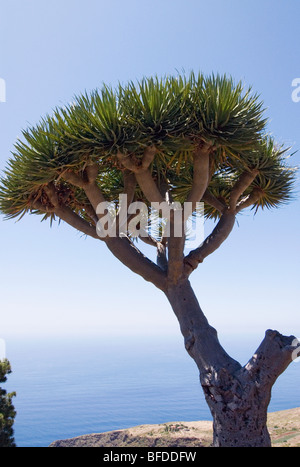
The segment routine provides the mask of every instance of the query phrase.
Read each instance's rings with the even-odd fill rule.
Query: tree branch
[[[158,188],[149,170],[145,170],[147,171],[140,172],[136,174],[136,178],[139,185],[142,191],[147,199],[150,203],[161,203],[165,201]]]
[[[59,204],[58,194],[56,190],[55,186],[53,183],[49,183],[49,184],[43,187],[45,193],[46,193],[49,200],[53,207],[57,207]]]
[[[104,240],[107,246],[117,259],[134,272],[144,278],[144,279],[153,283],[159,288],[165,290],[166,274],[156,265],[142,254],[127,237],[114,236],[105,236]],[[85,172],[86,179],[69,171],[65,172],[62,176],[65,180],[79,187],[83,188],[95,212],[99,204],[106,201],[96,181],[98,172],[97,164],[91,164],[86,167]],[[132,176],[126,175],[124,182],[125,188],[131,199],[133,198],[135,186]],[[75,219],[70,212],[60,211],[58,215],[63,215],[65,220],[72,225],[75,226]],[[144,167],[150,162],[149,157],[149,153],[145,151],[144,160],[142,164]],[[80,225],[82,231],[88,231],[85,221],[81,220],[85,223]],[[97,214],[100,221],[104,214]],[[95,228],[96,238],[100,239]],[[79,226],[79,221],[77,218],[77,226]]]
[[[184,227],[185,225],[184,213],[183,210],[180,214],[181,216],[180,227],[178,224],[178,214],[175,214],[173,208],[170,213],[170,218],[169,227],[170,229],[168,241],[168,279],[170,283],[176,283],[182,275],[184,266],[184,259],[185,233]],[[179,227],[181,228],[181,236],[175,236],[175,231]],[[177,216],[177,218],[175,221],[175,216]]]
[[[207,189],[204,194],[202,198],[203,201],[207,204],[214,208],[219,212],[222,214],[227,207],[225,203],[224,203],[218,199]]]
[[[243,172],[232,189],[230,197],[229,205],[231,209],[235,210],[239,199],[243,194],[245,191],[251,184],[259,173],[258,170],[255,169],[251,171],[247,171]]]
[[[157,248],[157,244],[158,242],[150,235],[145,231],[142,229],[140,229],[140,235],[138,236],[138,240],[139,239],[144,242],[144,243]]]
[[[70,170],[68,170],[61,173],[61,178],[62,178],[69,183],[75,186],[80,188],[84,188],[84,186],[86,183],[86,181],[78,174],[77,174]]]
[[[118,259],[126,266],[135,273],[138,274],[146,280],[152,283],[162,290],[165,290],[166,282],[166,276],[159,267],[141,253],[139,249],[135,247],[127,237],[106,237],[104,240],[107,246],[117,259]],[[55,208],[54,213],[63,220],[76,229],[87,235],[99,240],[101,239],[97,234],[96,228],[94,228],[83,219],[76,214],[69,208],[65,206],[60,206]]]
[[[77,174],[70,170],[66,171],[61,174],[61,177],[68,182],[84,190],[96,214],[97,206],[101,203],[106,201],[99,187],[96,182],[97,177],[98,173],[98,166],[94,163],[86,166],[84,174],[86,178]],[[97,214],[98,220],[102,216]]]
[[[92,182],[85,185],[84,188],[85,193],[97,215],[98,219],[100,220],[102,216],[101,214],[97,214],[97,208],[100,203],[102,203],[106,202],[105,198],[102,193],[102,192],[96,182]]]
[[[166,274],[156,265],[139,251],[127,237],[107,237],[105,241],[108,247],[115,257],[121,261],[126,266],[135,273],[138,274],[146,280],[153,283],[157,287],[162,290],[166,290]]]
[[[77,230],[97,240],[101,240],[97,233],[96,228],[94,227],[78,215],[68,207],[64,205],[60,205],[55,208],[54,213],[56,215],[61,219]]]
[[[85,179],[83,175],[77,174],[69,169],[61,173],[60,177],[72,185],[82,189],[87,186],[88,182],[88,179]],[[98,220],[97,214],[96,214],[95,210],[91,204],[85,204],[84,203],[83,208],[92,221],[96,224]],[[92,168],[90,165],[86,167],[86,171],[92,170],[94,172],[99,169],[95,163]]]
[[[92,183],[96,182],[99,172],[98,164],[94,162],[92,162],[88,164],[87,165],[84,172],[87,177],[88,183]]]
[[[121,164],[121,166],[134,173],[135,173],[139,170],[140,166],[137,162],[133,160],[132,156],[130,154],[126,154],[119,152],[116,155],[117,158]]]
[[[236,211],[237,213],[244,209],[253,205],[260,199],[261,195],[262,195],[260,190],[258,189],[254,189],[246,198],[242,200],[237,204]]]
[[[154,159],[157,149],[153,146],[146,148],[142,159],[141,164],[138,165],[131,157],[125,154],[119,153],[117,154],[117,158],[123,166],[134,173],[137,181],[142,191],[147,199],[151,203],[156,202],[160,203],[165,201],[159,190],[150,172],[149,168]]]
[[[212,149],[211,144],[203,143],[198,147],[195,150],[193,158],[193,178],[192,187],[187,199],[187,203],[191,203],[192,206],[191,213],[196,209],[196,203],[201,201],[210,181],[210,156]],[[175,228],[178,229],[178,217],[176,220],[176,227],[175,224],[175,216],[173,211],[171,212],[170,227],[170,236],[168,240],[168,279],[170,283],[176,283],[182,275],[184,270],[184,257],[185,235],[185,227],[187,220],[185,211],[181,213],[181,236],[175,236]]]
[[[300,342],[293,336],[283,336],[278,331],[272,330],[266,330],[265,337],[253,356],[241,371],[241,377],[247,381],[251,382],[257,379],[259,374],[260,387],[259,389],[264,391],[268,390],[270,391],[277,378],[288,366],[292,361],[300,352]]]
[[[168,269],[168,262],[166,254],[166,245],[161,242],[157,242],[157,264],[163,271],[167,271]]]
[[[196,206],[196,202],[200,202],[208,186],[210,178],[209,179],[210,171],[210,155],[212,148],[210,144],[204,143],[194,151],[193,173],[193,178],[192,187],[190,192],[187,198],[187,202],[191,202],[193,206],[193,212]]]
[[[41,201],[37,200],[35,201],[33,201],[30,205],[31,209],[33,209],[37,210],[46,214],[54,213],[54,209],[55,209],[53,206],[51,207],[43,204]]]
[[[99,236],[97,235],[96,228],[79,216],[68,207],[64,205],[57,204],[51,208],[48,206],[43,205],[40,201],[36,201],[32,203],[32,207],[42,212],[54,214],[62,220],[67,223],[74,228],[82,233],[95,239],[100,240]],[[51,193],[52,202],[56,202],[56,196],[51,188],[49,189],[45,189],[45,192]]]
[[[85,204],[82,206],[84,210],[89,217],[93,222],[96,226],[98,219],[98,218],[93,208],[90,204]]]
[[[127,196],[127,206],[133,202],[137,183],[136,179],[135,174],[128,170],[123,171],[124,190],[124,194],[128,195]]]
[[[116,219],[116,227],[118,234],[125,232],[127,236],[127,224],[131,216],[128,213],[128,209],[131,203],[133,202],[137,183],[136,181],[135,174],[131,172],[126,168],[123,173],[124,193],[126,196],[126,205],[124,205],[124,201],[121,199],[119,207],[119,212]]]
[[[119,152],[117,155],[119,162],[128,170],[135,175],[136,180],[145,196],[150,203],[165,203],[167,202],[155,182],[150,172],[149,168],[154,159],[156,152],[156,147],[149,147],[145,149],[142,160],[140,164],[130,156],[124,154]],[[168,270],[168,263],[166,253],[166,242],[153,242],[153,239],[148,236],[141,237],[141,239],[145,242],[152,245],[156,244],[157,250],[157,263],[160,269],[164,271]],[[172,255],[172,240],[171,243],[171,257],[176,255]],[[181,260],[181,265],[183,264],[182,261],[183,257]],[[170,246],[169,241],[167,246]]]
[[[221,245],[227,238],[231,232],[234,226],[235,222],[235,214],[228,209],[221,217],[217,225],[213,231],[206,239],[201,246],[196,249],[192,251],[186,256],[184,260],[185,266],[185,271],[188,276],[193,270],[194,270],[198,267],[199,263],[203,263],[204,259],[218,249]]]

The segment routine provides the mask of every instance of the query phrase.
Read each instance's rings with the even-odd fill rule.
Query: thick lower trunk
[[[265,338],[262,343],[248,363],[243,367],[227,354],[219,342],[215,329],[210,326],[200,307],[189,282],[186,281],[168,288],[166,295],[178,319],[185,343],[185,348],[196,363],[200,372],[200,380],[205,396],[206,401],[213,416],[214,436],[214,447],[271,447],[271,442],[267,427],[267,410],[270,400],[272,387],[278,376],[282,373],[292,360],[292,354],[296,352],[291,343],[295,340],[294,336],[286,337],[281,335],[276,331],[267,331]]]
[[[258,401],[253,400],[251,402],[246,399],[240,399],[238,403],[235,402],[227,404],[225,403],[209,404],[214,420],[213,424],[214,430],[214,447],[271,447],[271,441],[267,426],[267,408],[263,402],[261,406]],[[230,404],[234,405],[234,408],[230,407]]]
[[[207,403],[213,416],[214,442],[214,447],[271,447],[270,437],[267,428],[267,410],[270,399],[270,387],[263,389],[260,385],[259,378],[255,377],[251,380],[246,381],[243,377],[243,369],[232,374],[221,369],[217,370],[210,369],[210,372],[200,373],[200,379]]]

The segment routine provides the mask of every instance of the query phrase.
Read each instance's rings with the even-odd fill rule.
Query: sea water
[[[17,411],[14,427],[16,444],[20,447],[46,447],[53,441],[82,435],[126,428],[142,424],[153,424],[180,421],[211,420],[211,415],[205,401],[199,382],[199,375],[195,364],[184,349],[181,336],[100,336],[96,337],[68,336],[45,338],[10,339],[6,341],[7,353],[13,372],[3,386],[7,390],[18,392],[14,404]],[[277,411],[300,406],[300,363],[293,362],[278,380],[273,389],[269,411]],[[226,350],[244,365],[259,345],[259,340],[249,339],[239,341],[229,336],[224,338]]]

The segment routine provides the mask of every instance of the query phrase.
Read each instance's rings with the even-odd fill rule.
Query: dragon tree
[[[234,228],[239,215],[245,211],[276,208],[292,200],[297,170],[289,164],[289,149],[276,143],[268,134],[263,104],[252,90],[226,76],[206,76],[192,73],[187,76],[155,77],[112,87],[103,85],[100,89],[77,96],[71,104],[55,109],[35,126],[25,130],[17,142],[1,179],[0,194],[0,210],[8,219],[19,218],[28,213],[41,216],[42,220],[63,221],[97,242],[101,249],[103,244],[125,265],[164,293],[178,320],[186,349],[197,365],[205,398],[213,417],[214,447],[267,447],[271,445],[266,423],[272,385],[298,354],[300,345],[294,336],[284,336],[274,330],[267,330],[264,339],[245,366],[229,356],[220,343],[217,332],[209,323],[200,306],[189,281],[190,275],[224,243]],[[178,207],[188,204],[197,216],[198,202],[202,205],[205,219],[214,221],[213,231],[193,249],[187,250],[187,216]],[[153,212],[158,210],[158,227],[152,230],[151,222],[143,222],[138,208],[142,202],[150,219]],[[157,260],[152,262],[142,251],[143,242],[154,247]],[[109,206],[115,206],[114,236],[109,228]],[[171,209],[165,219],[157,206],[176,206],[177,210]],[[126,217],[120,207],[120,198],[126,201]],[[182,234],[178,236],[178,221],[182,228]],[[134,229],[128,228],[136,220]]]

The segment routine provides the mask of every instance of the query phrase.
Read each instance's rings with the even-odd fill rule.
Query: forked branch
[[[83,189],[93,208],[96,214],[98,205],[103,202],[105,202],[105,199],[96,181],[98,174],[98,167],[96,163],[94,163],[86,166],[86,167],[82,175],[74,173],[73,171],[69,170],[66,171],[61,174],[61,177],[68,182],[73,185]],[[98,220],[102,217],[98,215]]]
[[[150,166],[154,159],[157,149],[153,146],[145,148],[143,157],[140,163],[132,158],[132,156],[121,153],[117,153],[117,157],[122,166],[135,174],[136,180],[145,196],[150,203],[156,202],[160,203],[164,201],[164,199],[159,190],[154,180],[150,171]]]

